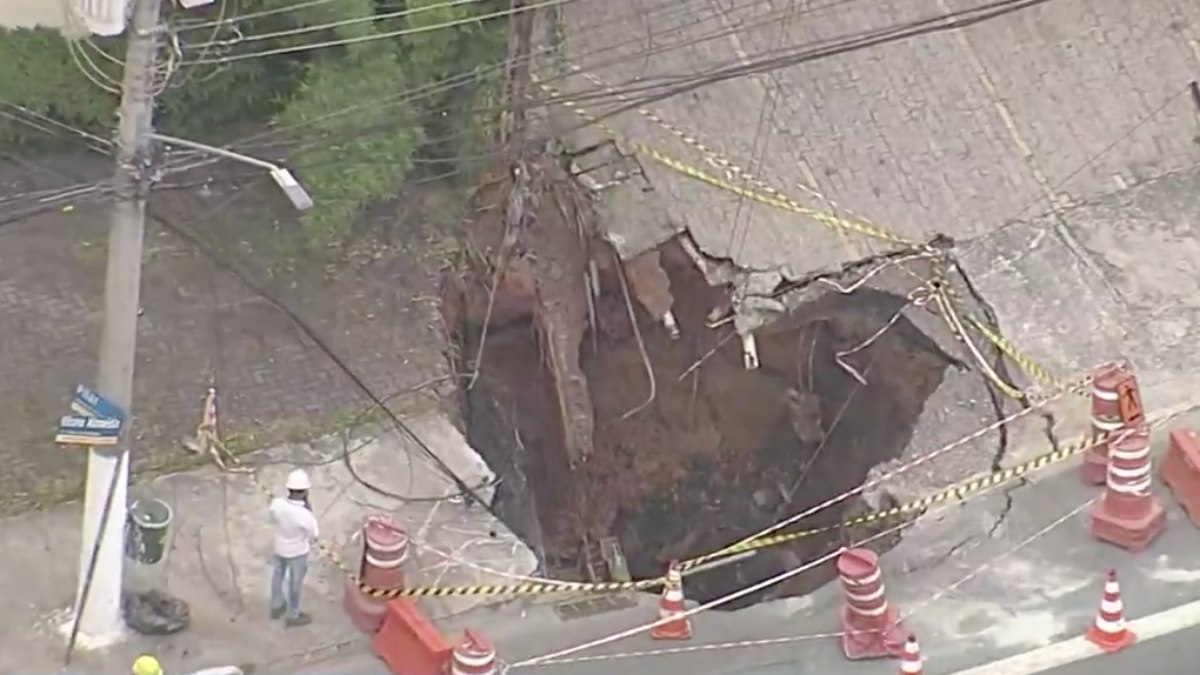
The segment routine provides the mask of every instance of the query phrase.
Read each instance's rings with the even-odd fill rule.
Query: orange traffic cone
[[[1107,575],[1103,596],[1096,619],[1085,634],[1085,638],[1105,652],[1111,653],[1119,651],[1130,645],[1136,640],[1136,635],[1126,627],[1123,615],[1123,604],[1120,598],[1120,592],[1115,570],[1110,570]]]
[[[923,665],[920,653],[919,645],[915,635],[910,635],[905,644],[901,659],[900,671],[901,675],[922,675],[923,671]]]
[[[659,619],[665,621],[653,627],[650,632],[651,638],[658,640],[689,640],[692,636],[692,626],[689,618],[681,615],[685,612],[684,597],[682,589],[682,576],[677,563],[672,561],[667,575],[659,607]]]

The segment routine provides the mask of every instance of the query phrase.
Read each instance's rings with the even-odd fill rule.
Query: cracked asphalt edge
[[[1009,425],[1005,422],[1005,399],[994,383],[984,373],[979,373],[999,425],[997,448],[992,459],[991,471],[1000,471],[1009,449]],[[948,254],[950,266],[962,282],[968,293],[979,306],[987,322],[1001,335],[998,317],[992,304],[984,297],[965,270],[952,255]],[[1005,502],[986,534],[986,538],[993,538],[1003,525],[1014,505],[1013,490],[1025,485],[1025,479],[1021,478],[1017,484],[1003,488]],[[992,344],[993,370],[1006,382],[1014,382],[1003,351]],[[1052,413],[1042,411],[1038,413],[1048,420],[1047,433],[1055,450],[1059,448],[1053,431],[1054,421]],[[1026,396],[1017,401],[1023,409],[1029,409],[1031,404]],[[960,546],[955,546],[950,551],[955,552]],[[961,543],[966,544],[970,538]]]

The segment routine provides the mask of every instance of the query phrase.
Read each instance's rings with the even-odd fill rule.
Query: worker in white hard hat
[[[299,468],[289,473],[285,486],[288,497],[273,499],[268,510],[275,524],[273,572],[271,582],[270,616],[275,619],[286,616],[285,625],[289,627],[305,625],[311,622],[311,616],[300,611],[300,602],[302,586],[307,571],[309,551],[319,536],[318,524],[309,502],[308,495],[311,486],[308,474]]]

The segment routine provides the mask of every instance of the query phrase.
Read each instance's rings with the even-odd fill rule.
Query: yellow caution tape
[[[483,585],[452,587],[420,587],[393,589],[379,589],[360,583],[359,588],[368,596],[378,599],[388,599],[398,597],[449,597],[472,596],[528,595],[587,593],[588,594],[606,594],[648,589],[661,585],[665,579],[657,578],[630,582],[587,583],[583,582],[534,582],[510,585]]]
[[[883,228],[865,222],[846,219],[833,214],[806,207],[790,198],[747,188],[740,186],[676,159],[659,150],[641,142],[634,142],[634,147],[643,155],[661,165],[689,177],[750,200],[811,218],[833,229],[840,229],[853,232],[877,239],[907,246],[920,246],[920,244]]]
[[[871,223],[843,218],[831,213],[809,208],[775,190],[754,190],[743,187],[679,160],[650,145],[640,141],[631,141],[635,151],[661,165],[689,177],[750,200],[811,218],[833,229],[855,232],[873,238],[907,246],[920,246],[920,244]],[[601,121],[573,101],[561,100],[561,104],[615,138],[620,136],[612,127]],[[541,88],[553,96],[559,95],[556,89],[541,83]]]
[[[967,316],[966,320],[985,339],[1012,361],[1033,380],[1043,385],[1053,388],[1058,388],[1062,386],[1061,381],[1050,374],[1048,370],[1017,350],[1014,345],[983,322],[973,317]]]
[[[675,158],[660,150],[640,141],[632,141],[636,151],[659,164],[692,178],[737,195],[776,208],[807,216],[831,228],[854,232],[877,239],[909,246],[923,246],[881,226],[862,220],[852,220],[806,207],[777,190],[709,147],[700,140],[676,127],[648,109],[636,108],[637,112],[660,126],[683,142],[704,154],[713,164],[759,189],[752,190],[721,178]],[[1063,386],[1062,381],[1050,374],[1048,370],[1017,350],[1014,345],[978,319],[964,314],[965,319],[984,338],[1018,366],[1030,378],[1045,386],[1058,389]],[[600,120],[573,101],[564,100],[560,103],[615,138],[620,137],[614,128]],[[1010,398],[1024,398],[1021,391],[997,378],[989,378]],[[560,93],[547,84],[540,84],[541,88],[554,96]]]
[[[683,563],[681,568],[686,569],[720,558],[792,542],[801,539],[847,527],[874,523],[923,511],[930,507],[953,498],[960,499],[1023,477],[1038,470],[1066,460],[1085,451],[1100,442],[1094,438],[1085,440],[1053,450],[1021,464],[972,479],[920,499],[898,506],[865,514],[834,525],[763,537],[737,544]]]
[[[681,563],[681,569],[686,571],[718,559],[780,545],[846,527],[873,523],[921,511],[952,498],[964,499],[969,495],[1010,481],[1083,452],[1094,443],[1085,441],[1049,452],[1020,465],[969,481],[915,501],[853,518],[834,525],[753,539]],[[636,141],[632,143],[638,152],[659,164],[694,179],[753,201],[809,217],[831,228],[855,232],[873,238],[913,247],[922,245],[871,223],[846,219],[830,213],[808,208],[752,177],[722,157],[717,165],[746,178],[761,189],[753,190],[735,184],[675,158],[643,142]],[[602,594],[644,590],[663,585],[665,576],[629,582],[533,582],[510,585],[482,585],[451,587],[419,587],[395,589],[378,589],[360,582],[359,587],[367,596],[379,599],[402,597],[442,597],[565,594]],[[967,316],[966,320],[986,339],[1038,382],[1057,388],[1066,386],[1031,359],[1022,354],[1009,342],[974,317]],[[617,132],[572,101],[562,100],[562,104],[616,138]],[[703,151],[708,148],[688,135],[684,140]],[[1079,391],[1088,384],[1086,380],[1068,386],[1071,391]],[[343,571],[346,567],[327,550],[323,550]],[[683,134],[661,120],[656,120],[675,135]],[[552,96],[559,93],[547,84],[539,85]],[[1016,390],[1007,384],[1001,390],[1012,395]]]
[[[1026,476],[1036,471],[1078,455],[1098,443],[1098,439],[1086,439],[1079,442],[1058,448],[1015,466],[974,478],[925,497],[897,506],[864,514],[833,525],[762,537],[743,542],[682,562],[680,568],[687,571],[709,562],[732,556],[790,543],[805,538],[853,526],[866,525],[922,512],[935,505],[954,499],[963,500],[989,489]],[[569,594],[601,594],[645,590],[663,585],[664,577],[628,582],[589,583],[581,582],[543,582],[508,585],[486,585],[451,587],[419,587],[395,589],[379,589],[360,583],[360,589],[372,598],[385,599],[400,597],[434,597]]]

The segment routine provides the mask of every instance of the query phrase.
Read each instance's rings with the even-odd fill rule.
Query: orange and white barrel
[[[382,515],[372,515],[365,520],[362,530],[364,544],[360,576],[363,583],[375,589],[390,590],[404,587],[404,566],[409,554],[409,537],[404,529],[390,517]]]
[[[463,638],[453,651],[451,656],[450,669],[451,675],[493,675],[497,672],[496,663],[496,651],[488,639],[469,629],[464,632]]]

